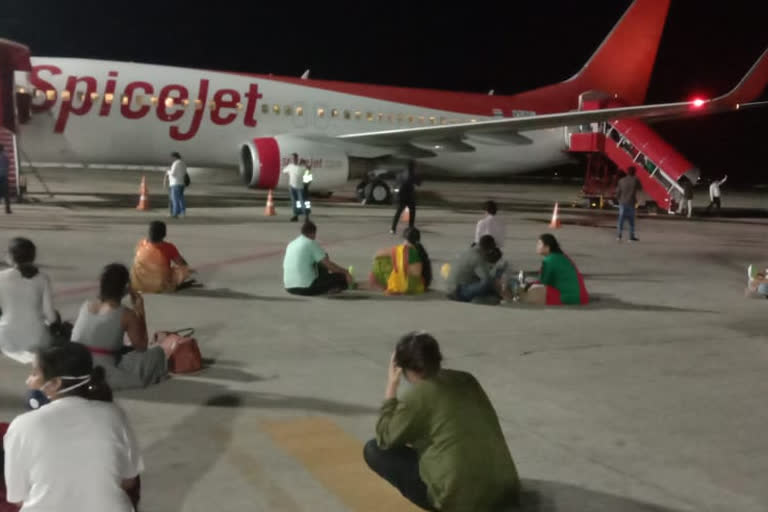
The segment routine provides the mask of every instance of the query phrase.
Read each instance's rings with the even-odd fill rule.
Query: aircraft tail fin
[[[653,69],[669,6],[671,0],[635,0],[584,66],[571,80],[579,82],[582,90],[599,90],[618,97],[630,104],[640,104],[644,102]]]

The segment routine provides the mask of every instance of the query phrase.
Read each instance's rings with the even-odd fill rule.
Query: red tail
[[[524,106],[539,113],[548,113],[571,110],[578,108],[578,97],[581,93],[594,90],[617,96],[629,104],[642,104],[645,98],[669,6],[671,0],[635,0],[581,70],[571,78],[563,82],[516,95],[512,97],[515,104]]]
[[[611,94],[616,94],[625,101],[636,105],[644,102],[669,6],[670,0],[636,0],[625,13],[594,54],[580,71],[571,79],[580,83],[582,88],[599,90]]]

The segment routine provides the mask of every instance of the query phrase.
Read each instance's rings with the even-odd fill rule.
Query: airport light
[[[692,103],[693,103],[694,108],[700,108],[705,104],[705,100],[701,98],[695,98]]]

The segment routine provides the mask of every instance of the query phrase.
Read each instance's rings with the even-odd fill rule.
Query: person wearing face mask
[[[12,267],[0,272],[0,350],[8,356],[22,363],[29,363],[33,358],[33,351],[41,347],[47,347],[53,342],[49,326],[58,322],[58,316],[53,306],[51,282],[47,275],[41,272],[35,264],[36,250],[34,243],[25,238],[15,238],[10,241],[8,255]]]
[[[21,506],[21,512],[52,511],[105,512],[132,512],[138,500],[140,473],[143,469],[143,463],[133,431],[123,411],[112,402],[112,393],[104,378],[102,367],[94,367],[91,355],[83,345],[71,343],[42,349],[37,352],[27,384],[32,391],[30,405],[38,409],[18,416],[10,425],[4,439],[5,478],[7,502]]]
[[[410,332],[400,339],[390,361],[385,398],[376,427],[376,437],[365,445],[363,456],[370,469],[396,487],[404,497],[424,510],[449,512],[454,511],[491,512],[516,503],[520,488],[518,475],[494,409],[482,387],[471,373],[441,368],[442,357],[438,343],[431,335],[423,332]],[[409,388],[398,397],[398,386],[403,375],[410,384]]]

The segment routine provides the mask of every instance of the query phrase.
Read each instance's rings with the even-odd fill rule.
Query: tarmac
[[[178,376],[151,388],[119,393],[117,399],[128,413],[142,445],[146,469],[142,477],[141,512],[328,511],[370,512],[415,509],[365,467],[361,453],[364,442],[371,438],[385,386],[388,360],[398,338],[408,330],[425,329],[439,340],[448,367],[470,371],[480,380],[495,406],[525,488],[521,510],[528,512],[679,512],[763,512],[768,509],[768,407],[768,353],[765,316],[768,301],[744,298],[747,264],[767,262],[768,222],[760,193],[724,193],[725,216],[688,219],[664,215],[640,215],[637,244],[615,242],[615,210],[595,211],[568,207],[578,201],[578,185],[571,183],[425,183],[416,221],[436,271],[470,243],[482,199],[498,199],[507,228],[504,256],[516,267],[535,272],[541,262],[534,249],[538,235],[547,231],[553,202],[560,201],[562,227],[553,232],[584,274],[593,302],[587,307],[537,308],[518,305],[486,306],[450,303],[440,291],[445,283],[437,276],[434,292],[418,298],[388,297],[369,291],[353,291],[333,297],[307,298],[290,296],[282,289],[282,252],[300,227],[290,222],[286,195],[277,195],[277,217],[264,217],[264,193],[248,191],[225,175],[192,174],[187,219],[169,221],[169,238],[198,271],[205,288],[146,298],[149,332],[193,327],[207,365],[198,375]],[[14,236],[28,236],[37,243],[40,266],[54,282],[56,307],[71,320],[84,299],[94,296],[100,267],[114,261],[129,263],[149,221],[168,216],[159,175],[148,175],[153,212],[137,212],[139,173],[43,169],[29,180],[29,203],[16,206],[13,216],[0,216],[0,247]],[[399,241],[388,233],[392,207],[363,206],[351,200],[350,185],[327,201],[312,201],[319,241],[338,264],[354,267],[357,278],[365,281],[374,251]],[[0,356],[0,418],[10,419],[24,411],[26,367]]]

